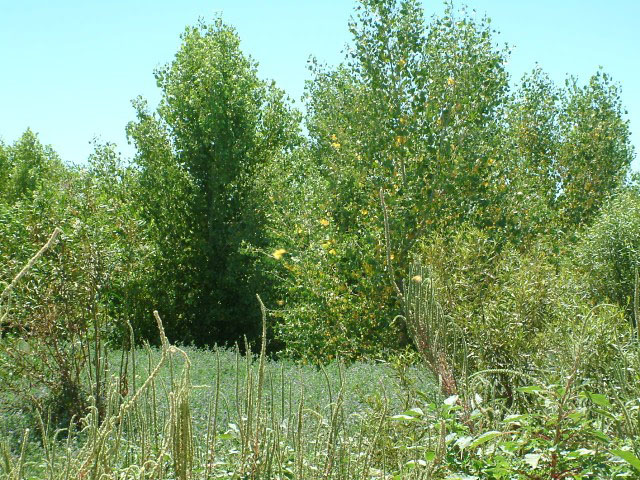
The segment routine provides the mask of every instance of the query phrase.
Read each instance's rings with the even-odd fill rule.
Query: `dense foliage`
[[[259,294],[269,315],[267,351],[320,366],[338,357],[350,361],[372,358],[393,363],[414,408],[389,419],[385,398],[371,398],[368,413],[383,434],[361,430],[386,452],[355,467],[366,479],[372,462],[396,461],[398,479],[429,464],[430,474],[480,475],[484,478],[588,478],[623,471],[610,461],[613,455],[632,464],[639,459],[637,412],[639,357],[640,188],[629,171],[634,155],[617,84],[602,70],[583,83],[572,77],[559,87],[538,67],[514,83],[505,69],[509,49],[496,47],[491,21],[448,6],[442,16],[426,19],[418,0],[361,0],[349,25],[353,38],[342,63],[332,68],[312,61],[303,117],[283,91],[258,76],[256,62],[242,53],[237,33],[219,19],[185,29],[174,60],[154,72],[162,101],[153,109],[142,97],[132,101],[137,114],[126,130],[138,153],[129,161],[121,159],[113,144],[98,144],[85,166],[68,166],[29,129],[14,144],[0,144],[0,379],[7,404],[49,417],[57,425],[90,425],[96,435],[112,436],[115,403],[136,389],[134,346],[145,341],[162,346],[161,364],[178,351],[166,342],[257,349],[262,330]],[[172,371],[168,439],[189,435],[188,374],[177,388]],[[402,374],[406,358],[420,359],[449,400],[426,398]],[[338,438],[338,407],[331,392],[326,449]],[[255,426],[241,414],[242,462],[250,460],[246,434]],[[424,452],[412,465],[407,456],[385,457],[397,448]],[[245,408],[259,408],[263,385],[258,381],[258,397],[247,396]],[[192,463],[175,464],[177,476],[185,479]],[[111,347],[121,349],[119,368],[114,374]],[[151,366],[143,390],[156,392]],[[626,413],[614,413],[609,397]],[[306,469],[301,453],[294,468]],[[584,451],[595,452],[592,461],[583,460]],[[264,432],[256,419],[256,441]],[[191,458],[180,442],[173,447]],[[252,468],[259,469],[257,445]],[[165,324],[158,337],[159,312]],[[247,389],[254,386],[247,366]],[[53,240],[37,253],[57,227]],[[560,447],[573,456],[559,458]]]
[[[253,338],[259,317],[253,294],[264,288],[261,274],[240,251],[244,242],[263,247],[265,241],[263,199],[255,187],[256,170],[268,168],[273,157],[289,150],[298,142],[296,114],[288,105],[282,91],[258,79],[254,63],[239,51],[239,39],[232,29],[218,21],[212,25],[203,24],[185,31],[182,45],[173,62],[156,72],[157,83],[164,94],[156,115],[149,114],[142,99],[135,102],[139,118],[127,128],[139,152],[134,162],[139,169],[141,217],[149,224],[151,240],[157,252],[153,261],[157,277],[149,283],[156,305],[165,313],[169,337],[200,344],[226,343],[240,340],[244,334]]]
[[[363,1],[350,28],[355,39],[344,63],[333,69],[313,64],[314,80],[308,84],[306,124],[310,142],[287,160],[278,163],[265,181],[278,191],[268,209],[277,213],[270,218],[271,248],[286,250],[272,275],[281,292],[279,335],[292,355],[322,359],[334,354],[353,357],[405,346],[408,340],[405,323],[393,320],[401,311],[401,303],[389,280],[390,268],[402,279],[416,259],[433,264],[432,248],[453,258],[459,233],[470,228],[492,245],[492,251],[471,253],[457,267],[465,269],[484,262],[488,276],[465,279],[470,290],[482,291],[482,286],[511,250],[533,256],[537,247],[544,254],[537,259],[557,266],[550,271],[560,276],[560,258],[583,227],[592,223],[601,205],[625,179],[632,157],[628,127],[623,119],[618,90],[607,75],[599,72],[582,88],[572,79],[565,88],[556,88],[540,70],[535,70],[511,91],[504,65],[508,54],[494,46],[490,22],[448,9],[444,17],[425,22],[418,1],[392,2]],[[479,294],[472,329],[480,328],[478,309],[485,299]],[[385,240],[384,208],[387,212],[389,240]],[[264,261],[261,271],[271,267]]]
[[[426,21],[418,1],[364,1],[359,5],[349,27],[354,38],[343,63],[332,69],[313,62],[306,95],[306,139],[301,136],[301,119],[280,89],[258,78],[255,62],[241,53],[237,33],[219,20],[186,29],[174,60],[154,73],[163,98],[154,112],[141,97],[133,102],[138,114],[126,131],[139,152],[127,167],[109,145],[97,147],[91,169],[68,168],[29,131],[14,145],[0,147],[2,199],[11,228],[38,229],[38,235],[17,237],[3,249],[3,258],[19,263],[36,246],[65,218],[81,220],[83,210],[94,208],[102,214],[89,216],[104,232],[115,232],[123,245],[111,271],[128,271],[122,280],[111,282],[100,306],[118,320],[130,319],[139,338],[153,339],[156,331],[150,309],[163,311],[169,339],[200,344],[232,343],[257,336],[259,313],[253,294],[261,293],[279,321],[271,330],[273,345],[299,357],[320,360],[338,355],[352,357],[403,348],[410,343],[406,322],[397,319],[403,308],[389,276],[391,268],[399,285],[417,259],[437,269],[437,258],[463,256],[450,276],[472,264],[485,266],[485,274],[472,277],[460,272],[469,289],[484,293],[483,282],[514,255],[533,256],[552,267],[553,275],[564,275],[562,257],[585,227],[595,222],[594,232],[619,228],[610,224],[623,214],[614,207],[630,195],[622,185],[632,158],[628,126],[622,115],[618,86],[605,73],[597,72],[585,86],[570,78],[564,87],[555,86],[538,67],[513,87],[504,67],[509,51],[495,47],[490,21],[448,7],[443,15]],[[630,313],[633,279],[633,251],[614,261],[628,262],[616,279],[592,266],[582,282],[590,285],[588,303],[610,298]],[[490,245],[488,251],[460,252],[463,231]],[[597,234],[585,233],[583,269],[606,254],[593,255]],[[44,222],[10,213],[35,206],[48,209]],[[478,294],[476,307],[462,301],[473,324],[480,308],[491,303],[486,293]],[[601,219],[596,219],[603,203],[611,205]],[[384,208],[389,221],[385,239]],[[15,270],[4,268],[5,279]]]

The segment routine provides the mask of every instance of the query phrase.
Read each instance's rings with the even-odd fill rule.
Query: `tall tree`
[[[212,24],[201,24],[186,29],[182,37],[182,44],[173,61],[156,72],[156,79],[163,96],[156,115],[147,113],[143,102],[137,102],[138,120],[129,126],[129,134],[138,147],[137,162],[141,168],[142,195],[147,200],[144,212],[156,231],[159,256],[157,260],[162,278],[169,281],[170,333],[201,343],[239,341],[244,333],[252,336],[259,312],[255,302],[255,275],[246,257],[240,251],[244,243],[260,245],[263,241],[262,222],[263,211],[255,195],[254,180],[256,169],[264,168],[273,156],[292,147],[298,141],[298,116],[289,106],[282,91],[258,78],[255,62],[241,54],[239,37],[233,29],[217,20]]]
[[[595,214],[626,176],[633,157],[629,134],[628,122],[624,120],[619,89],[606,74],[599,72],[584,86],[579,86],[575,78],[568,79],[564,88],[557,87],[539,67],[524,77],[508,108],[507,122],[509,133],[508,150],[512,152],[508,175],[512,187],[507,204],[516,215],[507,215],[512,226],[518,225],[519,234],[534,235],[556,231],[570,231],[593,220]]]
[[[496,49],[492,43],[490,26],[488,20],[474,21],[464,14],[459,19],[451,7],[442,18],[434,18],[428,25],[418,1],[372,1],[363,1],[356,20],[350,26],[355,40],[346,63],[335,71],[317,70],[316,79],[309,89],[309,130],[319,157],[333,174],[334,190],[340,199],[338,216],[347,229],[361,207],[355,206],[348,216],[342,205],[366,202],[369,210],[379,207],[378,189],[385,189],[391,211],[392,230],[403,233],[394,239],[398,255],[406,255],[411,243],[431,229],[427,224],[450,225],[464,220],[485,224],[495,222],[490,208],[491,200],[501,195],[502,136],[501,119],[508,92],[507,74],[504,69],[505,52]]]
[[[295,160],[311,162],[303,167],[296,165],[275,181],[298,193],[295,200],[289,195],[276,199],[275,211],[282,212],[274,221],[284,220],[273,227],[281,248],[290,252],[279,260],[280,276],[290,280],[280,331],[292,352],[321,358],[329,354],[358,355],[406,344],[408,340],[401,321],[392,321],[399,311],[386,269],[386,245],[380,194],[382,190],[389,216],[391,256],[399,279],[408,273],[416,244],[438,228],[470,221],[483,225],[496,223],[494,212],[484,207],[503,193],[496,179],[501,178],[502,112],[507,96],[507,76],[504,69],[504,52],[494,47],[488,20],[476,21],[449,8],[445,16],[426,23],[420,2],[413,0],[365,0],[360,2],[350,28],[354,40],[343,63],[334,69],[313,63],[314,80],[307,85],[307,124],[310,140],[309,151]],[[296,187],[303,171],[307,180],[304,187]]]
[[[290,285],[284,295],[280,334],[294,353],[321,357],[333,353],[356,356],[386,347],[393,348],[408,341],[400,322],[391,320],[399,313],[395,290],[389,285],[389,257],[398,280],[406,276],[416,255],[437,235],[451,239],[462,226],[476,228],[488,242],[496,242],[496,255],[511,243],[526,251],[540,235],[557,235],[588,221],[593,212],[621,178],[630,159],[627,127],[622,117],[617,91],[606,76],[596,76],[587,87],[556,88],[539,69],[524,80],[519,91],[511,95],[505,64],[509,49],[496,46],[490,19],[474,17],[449,5],[443,16],[426,21],[418,0],[361,0],[349,28],[354,38],[343,63],[333,68],[312,63],[313,80],[307,84],[307,126],[310,141],[308,151],[295,157],[293,168],[272,181],[293,194],[275,198],[273,209],[280,215],[273,219],[274,245],[288,254],[277,256],[278,278],[286,278]],[[389,238],[387,242],[380,191],[386,204]],[[307,182],[301,187],[298,178],[304,174]]]
[[[626,176],[633,158],[633,151],[630,141],[629,122],[624,120],[619,88],[606,73],[598,71],[583,88],[578,85],[576,79],[572,78],[567,83],[567,97],[560,116],[560,133],[562,141],[557,160],[557,166],[559,179],[558,192],[558,200],[564,224],[571,226],[589,223],[606,200]]]

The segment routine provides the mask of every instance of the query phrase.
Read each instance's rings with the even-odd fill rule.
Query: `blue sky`
[[[57,0],[0,0],[0,138],[11,143],[28,127],[39,133],[42,141],[53,146],[66,162],[84,162],[92,149],[89,142],[95,137],[116,143],[125,156],[133,156],[133,149],[126,144],[124,126],[135,116],[129,100],[141,94],[153,105],[160,99],[153,76],[153,69],[170,60],[178,47],[180,33],[201,16],[208,20],[218,13],[239,32],[244,52],[259,62],[262,78],[272,78],[294,98],[299,99],[308,78],[307,61],[312,54],[325,63],[336,64],[342,59],[341,51],[349,39],[347,24],[356,2],[352,0]],[[640,148],[640,11],[640,0],[468,0],[469,7],[492,18],[494,27],[501,32],[495,40],[515,46],[508,67],[514,81],[538,63],[558,83],[562,83],[567,74],[574,74],[583,82],[601,66],[622,86],[622,102],[628,110],[634,147]],[[441,1],[424,0],[426,14],[442,11]],[[636,158],[634,168],[640,171],[640,159]]]

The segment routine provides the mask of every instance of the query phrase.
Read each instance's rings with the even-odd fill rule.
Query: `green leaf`
[[[544,390],[542,387],[538,386],[523,386],[525,387],[520,387],[516,390],[522,393],[535,393]]]
[[[526,463],[531,466],[532,469],[536,469],[538,465],[539,461],[542,456],[542,454],[526,454],[524,457],[525,464]]]
[[[580,448],[576,450],[568,453],[567,456],[569,458],[577,458],[581,456],[591,455],[595,455],[596,451],[594,450],[584,448]]]
[[[607,443],[611,442],[611,440],[607,435],[602,432],[598,430],[592,430],[588,432],[594,437],[602,441]]]
[[[418,407],[415,407],[403,412],[403,414],[415,417],[420,417],[424,416],[424,414],[423,410]]]
[[[611,405],[608,398],[604,395],[595,393],[586,392],[587,397],[594,403],[602,407],[610,407]]]
[[[620,450],[611,450],[611,453],[619,457],[628,463],[632,466],[637,470],[640,471],[640,459],[632,453],[628,451]]]
[[[417,460],[412,460],[408,461],[404,466],[409,468],[407,469],[413,469],[418,466],[427,466],[427,462],[423,460],[419,459]]]
[[[502,432],[496,431],[491,431],[484,433],[477,438],[471,443],[470,448],[474,449],[483,444],[488,442],[493,439],[503,434]]]
[[[405,414],[398,414],[390,417],[391,420],[413,421],[418,421],[419,419],[417,417]]]
[[[473,441],[473,437],[469,436],[463,436],[465,437],[461,437],[454,443],[462,450],[463,450],[470,445]]]
[[[459,397],[458,395],[453,395],[444,400],[445,405],[452,406],[456,403]]]
[[[503,423],[515,423],[521,421],[519,420],[524,420],[528,418],[528,415],[522,414],[514,414],[506,416],[503,420]]]

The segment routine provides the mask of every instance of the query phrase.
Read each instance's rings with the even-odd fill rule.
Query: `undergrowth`
[[[91,364],[79,378],[89,383],[84,392],[102,392],[86,398],[87,410],[60,428],[58,414],[45,402],[25,413],[4,404],[0,413],[0,478],[7,479],[246,479],[539,479],[638,478],[640,471],[640,352],[635,331],[609,347],[608,366],[592,374],[602,350],[592,348],[601,341],[602,318],[597,306],[563,331],[562,340],[550,343],[546,367],[528,372],[504,369],[469,370],[465,359],[470,355],[464,332],[455,325],[440,306],[428,270],[417,266],[402,293],[407,325],[418,351],[379,365],[337,362],[324,366],[305,366],[266,358],[268,312],[258,297],[262,313],[262,342],[257,356],[240,354],[240,349],[207,351],[170,345],[160,315],[154,311],[161,347],[115,351],[101,347],[99,356],[89,350],[89,358],[99,358],[101,376],[98,380]],[[499,374],[502,384],[511,378],[512,395],[507,395],[490,380]],[[26,270],[22,270],[1,296],[3,301]],[[33,258],[31,265],[42,255],[43,249]],[[103,382],[99,389],[90,382]],[[417,355],[423,363],[414,364]]]
[[[125,395],[116,367],[110,377],[105,415],[100,423],[94,399],[88,415],[64,429],[53,430],[42,417],[37,437],[26,431],[20,437],[7,431],[3,420],[0,471],[1,478],[114,478],[334,479],[523,478],[637,478],[639,471],[640,402],[595,392],[580,378],[581,352],[577,349],[574,363],[557,383],[538,383],[517,388],[528,401],[508,407],[503,399],[482,397],[480,389],[464,399],[456,394],[445,399],[438,394],[436,384],[416,368],[398,363],[376,365],[359,363],[348,365],[336,362],[322,369],[266,359],[265,355],[242,357],[237,351],[220,349],[209,351],[171,346],[163,336],[162,348],[132,351],[129,363],[136,363],[136,378],[130,368],[128,391]],[[638,381],[638,350],[628,351],[627,382]]]

